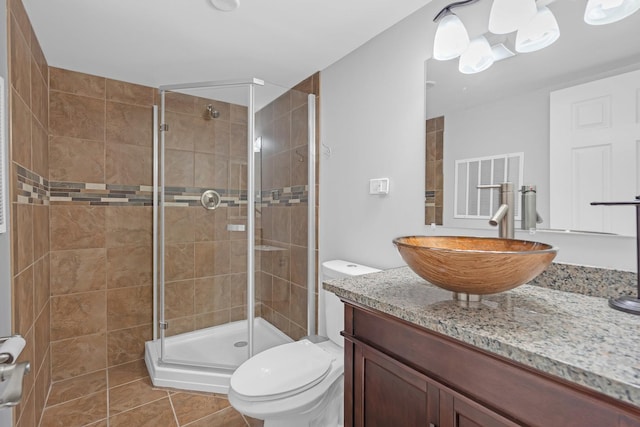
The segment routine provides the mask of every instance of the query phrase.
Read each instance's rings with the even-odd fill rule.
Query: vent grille
[[[521,187],[523,180],[524,153],[520,152],[486,157],[455,160],[455,196],[454,217],[468,219],[489,219],[499,206],[499,189],[483,190],[478,189],[477,185],[496,185],[506,182],[512,182],[516,191]],[[515,219],[520,221],[520,197],[515,193]]]

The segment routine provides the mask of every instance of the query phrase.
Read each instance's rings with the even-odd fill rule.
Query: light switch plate
[[[369,186],[369,194],[374,195],[383,195],[389,193],[390,182],[389,178],[378,178],[376,179],[370,179]]]

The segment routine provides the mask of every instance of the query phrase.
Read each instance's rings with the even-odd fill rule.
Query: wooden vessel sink
[[[528,282],[543,272],[557,254],[557,248],[543,243],[522,240],[495,238],[452,236],[407,236],[396,238],[393,242],[403,259],[414,272],[432,284],[454,292],[478,295],[497,293],[511,289]]]

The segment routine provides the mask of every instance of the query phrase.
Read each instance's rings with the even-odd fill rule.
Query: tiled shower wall
[[[8,4],[9,80],[7,87],[9,94],[9,114],[11,219],[13,298],[13,331],[26,338],[27,344],[18,361],[31,361],[31,374],[24,376],[23,400],[14,413],[14,424],[26,427],[37,425],[42,413],[50,383],[49,315],[50,311],[49,282],[49,235],[48,176],[48,72],[47,63],[23,6],[20,0],[10,0]]]
[[[443,150],[444,128],[444,116],[439,117],[426,120],[426,134],[425,203],[425,225],[433,224],[442,225],[443,209]]]
[[[152,107],[155,89],[50,67],[50,182],[51,192],[50,223],[51,245],[51,375],[54,382],[89,375],[98,386],[86,390],[88,401],[106,414],[107,375],[126,364],[137,363],[143,356],[143,343],[152,337],[152,280],[151,267],[152,229],[149,187],[152,183]]]
[[[239,199],[246,198],[247,148],[247,108],[229,103],[176,93],[166,93],[166,121],[169,130],[165,133],[166,148],[165,171],[167,203],[165,210],[165,315],[169,325],[167,336],[246,318],[247,247],[246,232],[228,231],[227,224],[246,225],[246,208]],[[200,203],[200,194],[207,189],[213,189],[221,195],[222,203],[216,210],[205,210]],[[212,118],[206,114],[209,103],[220,113],[219,118]]]
[[[260,272],[257,282],[262,304],[262,316],[295,340],[307,334],[307,203],[316,203],[316,218],[317,214],[317,201],[308,201],[308,115],[307,96],[311,93],[316,95],[316,112],[319,105],[319,73],[316,73],[277,99],[259,112],[256,118],[256,136],[262,136],[262,199],[260,217],[262,237],[260,243],[275,250],[257,252],[260,258]],[[316,133],[319,128],[316,114]],[[315,288],[317,308],[317,282]],[[316,146],[316,160],[318,151]]]

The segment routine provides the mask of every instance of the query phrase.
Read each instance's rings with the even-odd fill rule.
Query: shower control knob
[[[201,194],[201,203],[204,208],[210,210],[214,210],[219,206],[221,202],[221,198],[219,194],[214,190],[207,190]]]

